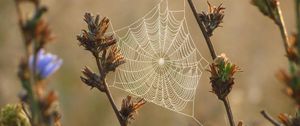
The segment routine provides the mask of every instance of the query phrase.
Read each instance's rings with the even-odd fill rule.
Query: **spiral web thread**
[[[207,67],[208,63],[201,54],[194,43],[189,31],[185,15],[185,1],[183,10],[171,10],[169,9],[167,0],[162,0],[152,9],[142,17],[131,24],[125,27],[115,30],[111,24],[112,31],[118,40],[118,45],[127,62],[116,69],[114,82],[109,87],[114,87],[123,90],[148,101],[173,111],[192,118],[199,124],[202,125],[194,116],[194,103],[197,86],[203,70]],[[188,106],[192,106],[190,110],[186,110]],[[126,33],[121,36],[121,32]],[[177,15],[181,15],[179,19]]]

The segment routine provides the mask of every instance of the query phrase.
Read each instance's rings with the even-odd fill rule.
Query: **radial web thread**
[[[143,98],[147,101],[184,115],[194,118],[201,126],[201,124],[194,116],[194,103],[197,86],[203,70],[207,67],[208,63],[197,48],[190,34],[185,15],[185,1],[183,9],[179,10],[169,10],[168,0],[162,0],[154,7],[142,17],[131,24],[125,27],[118,29],[113,29],[113,25],[111,23],[112,31],[118,40],[118,45],[127,62],[119,67],[114,74],[114,81],[108,86],[117,88],[139,97]]]

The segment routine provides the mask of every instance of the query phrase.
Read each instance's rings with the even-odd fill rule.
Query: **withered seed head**
[[[224,100],[230,92],[234,83],[234,74],[239,71],[239,69],[237,65],[231,63],[225,55],[226,54],[222,54],[216,58],[214,64],[213,62],[210,66],[210,70],[208,70],[211,74],[210,80],[212,85],[212,92],[216,94],[220,100]]]
[[[104,92],[107,91],[106,81],[105,83],[106,75],[111,71],[115,71],[116,68],[120,65],[126,62],[125,61],[125,60],[119,49],[115,46],[117,41],[113,36],[114,35],[107,35],[106,32],[109,26],[109,20],[106,16],[100,20],[100,16],[98,14],[96,17],[92,16],[93,15],[89,13],[85,13],[84,17],[84,21],[86,22],[88,26],[88,30],[82,30],[81,34],[77,36],[77,40],[79,41],[80,45],[84,46],[86,50],[90,51],[96,59],[100,75],[98,75],[92,72],[89,68],[85,67],[82,72],[84,76],[80,77],[83,82],[89,86],[93,87],[97,87],[100,91]]]
[[[218,27],[220,27],[220,25],[223,21],[224,15],[224,9],[226,8],[222,7],[222,4],[221,4],[217,7],[213,6],[208,2],[207,1],[208,5],[208,10],[210,11],[206,12],[203,12],[198,14],[198,15],[202,21],[205,27],[206,31],[209,36],[212,36],[213,35],[213,31]]]
[[[123,55],[121,53],[119,49],[114,45],[112,47],[111,45],[110,52],[108,55],[105,63],[104,66],[107,72],[110,71],[115,71],[116,68],[120,65],[124,63],[125,63],[125,59]]]
[[[83,76],[80,76],[82,82],[86,84],[86,85],[91,87],[92,88],[97,87],[100,91],[104,92],[105,90],[104,86],[101,80],[101,77],[97,75],[97,74],[93,72],[87,67],[86,67],[82,70]]]
[[[132,97],[131,96],[127,96],[126,98],[122,100],[122,103],[121,110],[119,111],[123,119],[124,120],[128,123],[131,121],[129,120],[134,120],[135,118],[135,114],[137,113],[138,109],[142,107],[146,102],[144,99],[140,99],[140,100],[136,102],[132,101]]]
[[[100,16],[98,15],[97,14],[96,18],[89,13],[86,13],[84,16],[84,21],[87,23],[88,27],[88,31],[83,29],[81,34],[77,36],[77,40],[78,40],[80,45],[85,47],[85,49],[91,51],[94,55],[96,54],[97,55],[102,51],[106,49],[110,46],[116,44],[117,41],[116,40],[113,36],[114,35],[107,35],[105,34],[109,26],[109,19],[106,17],[102,18],[101,22],[100,20]]]

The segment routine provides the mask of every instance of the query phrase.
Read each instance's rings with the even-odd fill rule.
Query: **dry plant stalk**
[[[192,1],[193,0],[188,0],[188,2],[196,19],[199,26],[206,41],[208,47],[210,51],[211,56],[214,61],[210,66],[210,70],[208,70],[211,74],[210,80],[212,88],[212,92],[218,97],[218,99],[222,101],[226,110],[229,122],[231,126],[235,126],[235,124],[230,104],[228,99],[228,95],[231,91],[232,87],[234,83],[234,74],[240,70],[237,65],[233,64],[234,63],[229,62],[228,58],[223,54],[217,56],[210,38],[213,34],[213,31],[218,27],[220,27],[220,25],[223,21],[224,15],[224,7],[222,7],[222,4],[217,7],[213,6],[208,2],[208,12],[197,13],[196,9]],[[238,125],[242,125],[241,121]]]
[[[133,101],[131,96],[127,96],[126,98],[122,100],[122,103],[120,112],[122,116],[126,121],[135,120],[136,117],[135,116],[137,112],[137,110],[141,108],[146,102],[145,103],[144,99],[141,99],[136,102]],[[131,122],[126,122],[129,123]]]
[[[281,122],[279,122],[271,117],[267,112],[263,111],[261,112],[264,117],[268,120],[275,126],[299,126],[300,124],[300,118],[299,114],[300,106],[300,62],[299,64],[300,58],[299,54],[300,48],[300,43],[299,39],[300,33],[300,22],[299,17],[300,19],[300,14],[299,10],[300,2],[299,0],[295,0],[296,8],[296,17],[297,21],[298,33],[293,33],[290,37],[288,36],[280,6],[280,4],[278,0],[252,0],[252,4],[258,7],[259,10],[266,16],[273,20],[280,30],[283,41],[285,52],[286,50],[286,55],[289,61],[289,73],[288,73],[284,70],[280,70],[276,75],[279,80],[280,80],[287,86],[286,91],[287,95],[294,99],[294,100],[297,105],[296,104],[297,108],[296,116],[292,116],[285,114],[281,114],[278,116],[280,121]]]
[[[121,110],[119,111],[114,101],[106,81],[106,75],[110,72],[115,70],[119,65],[125,63],[125,59],[116,45],[117,41],[113,35],[107,35],[106,32],[109,26],[109,20],[107,17],[103,17],[101,20],[99,14],[95,17],[89,13],[84,14],[84,20],[88,26],[88,30],[82,30],[81,34],[77,36],[77,40],[79,41],[79,45],[84,47],[86,51],[87,50],[92,53],[96,61],[97,66],[99,74],[94,73],[90,68],[86,67],[82,70],[83,76],[80,77],[83,83],[92,88],[97,88],[101,92],[105,93],[110,103],[119,122],[121,126],[126,126],[129,124],[130,120],[134,119],[134,115],[140,107],[141,107],[145,104],[144,100],[137,101],[137,103],[133,102],[129,96],[123,100]]]
[[[56,71],[57,71],[62,64],[62,60],[56,56],[52,54],[45,52],[45,47],[54,37],[48,24],[43,16],[47,10],[47,7],[40,5],[40,0],[15,0],[15,3],[19,21],[19,25],[23,37],[25,50],[25,56],[21,59],[19,67],[18,75],[22,84],[23,90],[20,95],[20,99],[22,103],[22,108],[30,122],[32,126],[60,126],[60,115],[57,109],[58,97],[55,91],[52,90],[48,92],[47,87],[45,80]],[[33,16],[28,18],[23,19],[23,11],[20,6],[26,2],[33,4],[35,8]]]

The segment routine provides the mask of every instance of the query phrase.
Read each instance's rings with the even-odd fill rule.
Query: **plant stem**
[[[210,36],[208,35],[203,23],[199,17],[194,5],[192,1],[193,0],[188,0],[188,2],[190,6],[195,18],[196,18],[198,24],[204,37],[206,41],[206,43],[210,51],[211,56],[213,60],[216,59],[216,53],[214,49],[213,45],[210,39]],[[231,109],[228,98],[227,97],[222,100],[224,104],[227,114],[228,118],[229,121],[231,126],[235,126],[235,125]]]
[[[24,112],[30,123],[31,124],[33,124],[31,117],[26,108],[25,103],[22,102],[21,105]]]
[[[284,47],[286,52],[288,55],[289,40],[285,24],[283,16],[279,3],[279,1],[277,1],[276,6],[276,11],[278,15],[279,20],[277,21],[276,21],[281,33],[282,39],[283,37]]]
[[[266,111],[262,110],[261,113],[263,116],[275,126],[282,126],[282,124],[281,124],[276,120],[271,117]]]
[[[197,12],[192,1],[193,0],[188,0],[188,2],[194,15],[194,16],[196,19],[199,26],[206,41],[206,43],[209,49],[211,56],[213,60],[216,58],[216,53],[214,49],[213,45],[208,34],[207,33],[205,28],[204,25],[199,17]]]
[[[46,125],[48,123],[44,121],[44,118],[43,113],[40,107],[40,105],[38,99],[41,97],[37,92],[36,86],[39,84],[38,82],[36,70],[37,69],[36,67],[38,56],[37,54],[39,50],[38,48],[39,40],[38,42],[35,36],[31,41],[32,45],[31,50],[32,48],[33,61],[33,65],[31,73],[32,80],[33,96],[34,99],[32,104],[33,104],[35,115],[34,122],[36,126],[42,125]],[[33,4],[34,4],[35,13],[39,13],[39,10],[40,4],[39,0],[37,0],[32,3]],[[29,51],[28,53],[30,53]],[[36,117],[36,121],[35,119]]]
[[[105,93],[115,113],[120,124],[120,126],[127,126],[126,122],[123,120],[114,101],[109,89],[107,84],[105,80],[105,74],[102,78],[103,80],[103,84],[105,87]],[[96,60],[97,65],[99,73],[101,74],[99,75],[103,75],[103,73],[102,68],[103,68],[100,62],[100,59],[98,55],[94,55],[94,56]]]
[[[297,42],[296,41],[298,49],[299,51],[300,49],[300,38],[299,40],[300,36],[300,0],[295,0],[296,15],[297,30],[298,34],[297,32],[297,40],[296,38]]]
[[[28,68],[27,67],[27,72],[31,73],[31,74],[30,78],[29,78],[25,80],[21,80],[23,87],[27,91],[29,99],[29,104],[31,111],[32,117],[28,116],[30,114],[27,114],[28,119],[29,119],[32,126],[38,125],[38,118],[39,118],[37,114],[38,112],[38,102],[36,101],[32,84],[33,82],[31,77],[34,76],[33,74],[32,76],[32,72],[30,72]],[[31,49],[29,44],[31,40],[28,40],[27,38],[26,32],[24,29],[24,24],[22,18],[22,12],[20,8],[20,2],[19,0],[15,0],[15,4],[18,17],[18,22],[22,35],[24,41],[25,53],[26,62],[28,63],[30,54],[30,49]]]
[[[230,122],[230,126],[235,126],[235,125],[232,112],[231,109],[231,107],[228,99],[227,96],[224,100],[223,98],[222,101],[224,104],[224,106],[226,110],[229,122]]]
[[[16,11],[18,16],[18,22],[22,35],[22,36],[24,43],[26,58],[27,60],[29,57],[30,53],[30,49],[27,43],[29,43],[27,39],[26,34],[24,30],[24,24],[22,18],[22,14],[19,3],[19,0],[15,0]]]

